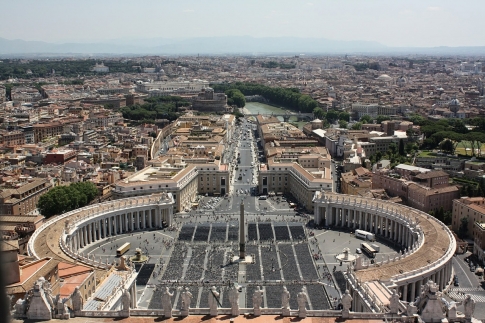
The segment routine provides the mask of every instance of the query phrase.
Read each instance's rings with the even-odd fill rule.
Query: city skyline
[[[40,2],[17,1],[9,5],[9,11],[22,13],[21,19],[16,15],[5,15],[0,23],[0,37],[7,39],[19,39],[61,43],[70,42],[112,42],[121,44],[139,40],[155,38],[179,40],[202,37],[247,36],[258,38],[275,37],[320,38],[342,41],[362,41],[377,42],[385,46],[400,47],[477,46],[485,46],[485,41],[476,35],[481,26],[480,10],[472,10],[481,4],[475,0],[461,2],[451,1],[405,1],[393,2],[377,0],[364,2],[351,0],[338,2],[324,1],[314,1],[298,2],[289,0],[256,2],[251,0],[245,1],[244,5],[217,0],[207,3],[189,0],[169,3],[154,1],[144,1],[142,6],[126,1],[104,1],[100,3],[85,1],[81,3],[48,0]]]

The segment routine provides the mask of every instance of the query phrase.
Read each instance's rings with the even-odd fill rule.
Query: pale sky
[[[37,40],[52,42],[87,41],[99,41],[121,38],[180,38],[226,36],[272,37],[276,36],[313,37],[337,40],[359,40],[376,41],[389,46],[485,46],[485,21],[483,17],[485,0],[298,0],[91,0],[16,0],[4,5],[0,23],[0,37],[10,39]]]

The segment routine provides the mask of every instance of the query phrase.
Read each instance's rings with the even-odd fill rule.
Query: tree
[[[453,154],[454,152],[454,146],[453,142],[450,139],[446,139],[440,143],[440,148],[441,150],[450,154]]]
[[[349,113],[344,111],[345,112],[340,112],[339,115],[339,120],[343,120],[349,122],[350,120],[350,115]]]
[[[399,144],[398,151],[400,156],[405,156],[404,142],[402,138],[401,138],[399,142]]]
[[[390,151],[392,155],[395,155],[398,150],[398,145],[397,147],[396,143],[392,142],[389,146],[388,150]]]
[[[390,117],[389,116],[379,115],[378,115],[376,119],[376,123],[379,124],[381,124],[383,121],[390,120]]]
[[[325,113],[324,112],[320,107],[315,107],[317,108],[313,109],[313,113],[316,118],[323,119],[325,117]]]
[[[357,122],[353,124],[351,128],[353,130],[361,130],[362,128],[362,124],[361,122]]]
[[[368,115],[365,115],[361,117],[360,122],[364,123],[362,124],[367,124],[372,122],[372,118]]]
[[[326,118],[328,122],[332,124],[333,123],[338,120],[338,116],[339,116],[338,112],[334,110],[329,110],[326,115]]]
[[[464,238],[467,236],[468,230],[468,222],[469,222],[467,217],[464,217],[460,219],[460,225],[458,234],[460,238]]]
[[[240,90],[236,89],[232,89],[225,91],[225,95],[226,94],[228,98],[227,100],[227,104],[231,106],[234,105],[238,107],[238,108],[242,108],[245,106],[246,100],[245,102],[245,97]]]
[[[55,215],[61,214],[86,205],[92,201],[98,194],[98,191],[95,185],[91,182],[81,182],[77,183],[74,183],[68,186],[59,186],[55,187],[45,194],[40,197],[37,206],[41,214],[48,218]]]
[[[339,120],[339,127],[342,128],[347,129],[348,123],[347,121],[343,120]]]

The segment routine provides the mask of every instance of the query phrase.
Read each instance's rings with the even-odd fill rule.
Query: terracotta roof
[[[438,177],[443,176],[449,176],[446,172],[439,170],[435,171],[432,171],[424,173],[421,173],[415,176],[416,178],[421,179],[426,179]]]

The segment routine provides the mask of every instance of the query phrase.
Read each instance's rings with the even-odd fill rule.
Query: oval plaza
[[[433,281],[439,290],[443,290],[449,283],[452,276],[451,260],[457,244],[450,231],[444,224],[422,212],[408,207],[384,201],[331,193],[316,192],[313,200],[315,208],[314,221],[316,225],[338,230],[354,231],[358,229],[374,233],[380,240],[390,242],[400,251],[398,256],[377,258],[372,262],[359,257],[350,265],[344,274],[347,288],[353,300],[351,309],[357,313],[387,313],[394,290],[399,293],[401,301],[411,302],[422,293],[422,287]],[[127,198],[78,209],[51,219],[36,231],[29,243],[29,253],[36,258],[51,257],[65,261],[80,262],[98,271],[113,271],[113,265],[83,254],[80,250],[84,247],[103,239],[139,230],[158,229],[165,225],[172,226],[174,201],[170,194],[166,194]],[[123,281],[126,290],[132,290],[130,306],[133,310],[131,315],[145,315],[145,311],[136,312],[137,303],[133,277],[137,272],[131,268]],[[119,306],[121,301],[113,300],[105,304],[97,305],[98,310],[111,311]],[[324,309],[307,313],[314,316],[327,315]],[[94,295],[87,295],[85,302],[90,305]],[[77,313],[84,316],[95,315],[92,311]],[[400,303],[402,313],[406,312],[405,303]],[[204,313],[204,308],[191,311]],[[208,227],[215,231],[213,222]],[[448,247],[439,247],[435,241],[441,241],[439,245]],[[248,249],[257,250],[248,244]],[[308,235],[308,227],[304,231]],[[161,313],[152,311],[156,315]]]
[[[420,295],[422,287],[430,280],[438,284],[441,291],[450,283],[452,276],[452,258],[456,249],[456,242],[451,232],[444,224],[428,214],[409,207],[379,200],[361,198],[356,196],[317,192],[314,197],[315,209],[314,217],[315,223],[326,227],[345,228],[349,230],[361,229],[373,233],[382,238],[398,245],[403,252],[401,256],[378,260],[373,263],[357,260],[353,271],[348,272],[347,278],[358,304],[356,309],[366,311],[374,307],[374,304],[384,306],[388,297],[381,290],[398,288],[402,301],[413,301]]]

